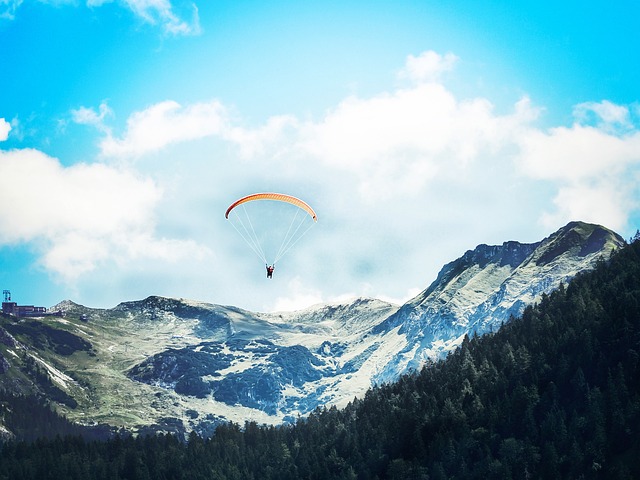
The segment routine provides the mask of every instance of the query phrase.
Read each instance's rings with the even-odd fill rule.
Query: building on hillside
[[[38,317],[52,315],[62,316],[62,312],[52,312],[54,313],[47,312],[47,307],[42,307],[30,305],[19,305],[15,302],[11,301],[11,294],[9,290],[3,290],[4,299],[2,303],[2,314],[12,315],[18,317]]]

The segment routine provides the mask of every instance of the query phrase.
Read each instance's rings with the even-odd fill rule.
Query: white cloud
[[[634,127],[630,120],[629,110],[626,106],[616,105],[609,101],[605,100],[600,102],[587,102],[576,105],[573,112],[575,118],[578,124],[586,125],[592,124],[601,129],[614,132],[620,129],[627,130]]]
[[[127,128],[121,138],[114,137],[110,128],[103,121],[113,113],[105,103],[101,104],[99,114],[93,109],[83,107],[72,111],[73,118],[78,123],[93,125],[106,136],[99,144],[104,157],[138,157],[160,150],[173,144],[210,137],[215,137],[234,144],[240,157],[249,158],[267,153],[272,155],[283,147],[285,150],[299,127],[299,121],[294,117],[289,115],[275,116],[268,119],[265,124],[256,128],[249,128],[232,124],[226,109],[219,101],[214,101],[183,106],[173,101],[165,101],[153,105],[144,110],[132,114],[127,121]]]
[[[639,207],[635,198],[640,164],[640,133],[629,120],[628,108],[605,101],[598,103],[582,103],[573,110],[577,119],[586,123],[592,123],[587,116],[596,113],[595,125],[584,125],[577,123],[570,127],[556,127],[546,131],[531,129],[516,138],[520,148],[518,157],[523,173],[534,180],[544,180],[552,183],[556,192],[553,201],[556,210],[544,212],[541,217],[542,224],[555,227],[570,220],[584,220],[602,224],[614,229],[625,229],[629,216]]]
[[[199,247],[190,242],[154,238],[155,210],[162,194],[158,186],[148,179],[142,179],[131,173],[101,164],[79,164],[69,167],[62,166],[59,161],[35,150],[0,151],[0,176],[3,180],[3,186],[0,190],[0,203],[12,206],[0,212],[0,242],[4,244],[27,242],[38,246],[42,254],[41,262],[44,267],[67,281],[73,281],[105,261],[126,261],[140,257],[161,258],[173,262],[188,255],[197,254]]]
[[[165,101],[154,105],[145,110],[132,114],[128,120],[126,134],[121,138],[115,138],[110,134],[101,142],[100,146],[103,155],[109,157],[118,157],[137,156],[156,151],[175,143],[198,139],[222,133],[227,121],[225,109],[220,102],[200,103],[185,107],[173,101]]]
[[[198,8],[194,2],[182,0],[173,1],[165,0],[123,0],[116,3],[124,5],[147,24],[158,25],[169,35],[198,35],[202,31],[199,19]],[[23,2],[22,0],[0,0],[0,18],[14,20],[16,12]],[[56,6],[65,5],[75,6],[79,3],[75,0],[40,0],[41,2]],[[86,0],[86,5],[90,8],[98,8],[108,3],[113,3],[114,0]]]
[[[106,102],[102,102],[99,107],[99,111],[97,113],[94,109],[86,107],[80,107],[71,111],[73,121],[78,124],[91,125],[106,133],[110,133],[110,129],[106,128],[105,121],[106,118],[113,115],[112,111],[109,107]]]
[[[299,277],[295,277],[289,281],[287,287],[289,295],[276,298],[272,308],[267,308],[266,311],[279,312],[300,310],[316,304],[323,303],[322,292],[310,287],[305,287]]]
[[[184,11],[191,10],[191,20],[187,21],[175,13],[175,4],[167,0],[125,0],[125,4],[138,16],[150,24],[160,24],[167,33],[175,35],[189,35],[198,34],[202,31],[199,23],[198,10],[194,2],[178,2]]]
[[[91,236],[83,235],[77,232],[71,231],[58,235],[45,249],[41,259],[41,263],[47,270],[56,274],[63,278],[67,282],[73,282],[82,275],[92,271],[99,262],[103,261],[109,256],[108,245],[102,240]]]
[[[142,225],[148,225],[150,214],[161,193],[156,185],[148,180],[142,180],[129,173],[100,164],[78,164],[71,167],[64,167],[55,159],[35,150],[13,150],[8,152],[0,152],[2,177],[9,180],[0,194],[6,204],[16,205],[11,213],[3,213],[3,227],[0,238],[4,241],[29,240],[41,235],[52,235],[71,230],[98,236]],[[24,195],[27,185],[31,194]]]
[[[581,183],[560,187],[554,201],[556,208],[555,212],[545,212],[541,218],[541,222],[547,229],[551,230],[576,219],[589,222],[601,224],[618,231],[624,227],[633,208],[638,208],[637,201],[632,200],[633,189],[619,181],[605,181],[588,184]]]
[[[444,72],[451,71],[454,67],[458,60],[458,57],[449,52],[443,56],[434,51],[430,50],[423,52],[417,56],[410,55],[407,57],[405,67],[398,73],[398,77],[402,79],[408,79],[414,82],[419,83],[438,80]]]
[[[291,136],[299,126],[298,120],[294,116],[284,115],[271,117],[268,119],[265,125],[254,129],[250,129],[237,126],[230,126],[223,131],[219,132],[225,139],[236,144],[242,157],[248,158],[263,154],[270,148],[277,150],[289,141]]]
[[[537,112],[525,97],[517,103],[512,114],[500,116],[494,114],[492,104],[486,99],[459,100],[441,84],[428,83],[367,99],[348,98],[319,123],[307,125],[304,134],[303,145],[306,150],[333,168],[349,171],[359,179],[359,191],[366,197],[400,194],[413,195],[440,176],[450,178],[452,172],[460,172],[477,160],[482,152],[496,152],[512,141],[513,135],[537,117]]]
[[[11,131],[11,124],[4,119],[5,118],[0,118],[0,141],[3,141],[7,140],[9,132]]]
[[[301,161],[292,162],[291,157],[318,160],[328,169],[347,172],[354,177],[358,191],[365,198],[400,195],[414,195],[441,174],[448,176],[452,169],[463,169],[483,152],[495,152],[507,145],[515,132],[532,122],[539,114],[526,97],[519,101],[510,115],[495,115],[491,102],[482,98],[459,100],[440,83],[430,82],[364,99],[352,97],[345,100],[318,122],[300,121],[291,116],[274,116],[258,128],[247,128],[233,123],[224,106],[218,101],[182,106],[172,101],[161,102],[131,115],[127,122],[127,129],[119,139],[108,132],[101,144],[102,154],[107,157],[140,156],[179,142],[210,137],[215,137],[236,144],[240,157],[268,159],[292,172]],[[417,57],[410,57],[406,69],[413,71],[419,59],[430,66],[421,70],[433,72],[451,68],[456,58],[452,55],[441,57],[432,51]],[[100,124],[110,112],[103,103],[99,114],[89,108],[76,110],[77,122]]]
[[[619,137],[597,128],[575,125],[569,128],[565,127],[552,128],[547,132],[532,129],[518,139],[521,148],[520,157],[524,171],[535,178],[571,181],[603,175],[620,175],[630,164],[637,163],[640,159],[640,131],[628,136]]]

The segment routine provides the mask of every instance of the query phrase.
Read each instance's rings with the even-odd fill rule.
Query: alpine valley
[[[467,337],[495,331],[525,308],[580,273],[590,269],[626,242],[618,235],[602,226],[573,222],[533,245],[510,241],[497,246],[480,245],[443,267],[432,285],[401,307],[371,298],[358,298],[349,302],[317,305],[301,311],[266,314],[188,300],[154,297],[119,304],[112,309],[93,309],[65,300],[50,310],[65,312],[62,317],[19,318],[4,314],[0,324],[0,383],[5,391],[18,394],[38,394],[51,400],[69,419],[84,424],[105,424],[140,432],[166,431],[183,434],[192,431],[208,436],[221,421],[278,424],[295,420],[321,406],[344,406],[355,397],[361,398],[371,386],[394,381],[402,374],[446,356]]]

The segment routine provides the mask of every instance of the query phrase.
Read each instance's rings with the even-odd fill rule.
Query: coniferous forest
[[[117,435],[108,440],[95,440],[79,432],[60,430],[60,435],[34,440],[30,437],[3,444],[0,453],[0,479],[347,479],[592,479],[640,479],[640,240],[636,241],[548,296],[494,333],[465,340],[459,349],[443,361],[432,364],[391,384],[375,388],[343,409],[320,409],[294,425],[270,426],[226,424],[218,427],[214,436],[204,440],[193,433],[185,443],[171,435],[137,436]],[[13,421],[9,410],[4,412],[6,426]]]

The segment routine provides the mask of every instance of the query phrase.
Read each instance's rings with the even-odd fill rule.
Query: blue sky
[[[66,298],[91,307],[111,307],[120,302],[158,294],[232,305],[259,311],[287,310],[364,294],[401,303],[429,285],[442,265],[481,243],[498,244],[508,240],[538,241],[573,219],[599,223],[629,238],[640,226],[640,61],[638,57],[640,6],[635,2],[533,2],[409,1],[293,2],[129,0],[0,0],[0,283],[18,302],[50,306]],[[280,191],[301,197],[316,209],[320,221],[279,264],[273,281],[265,280],[263,267],[224,218],[226,207],[237,198],[256,191]]]

